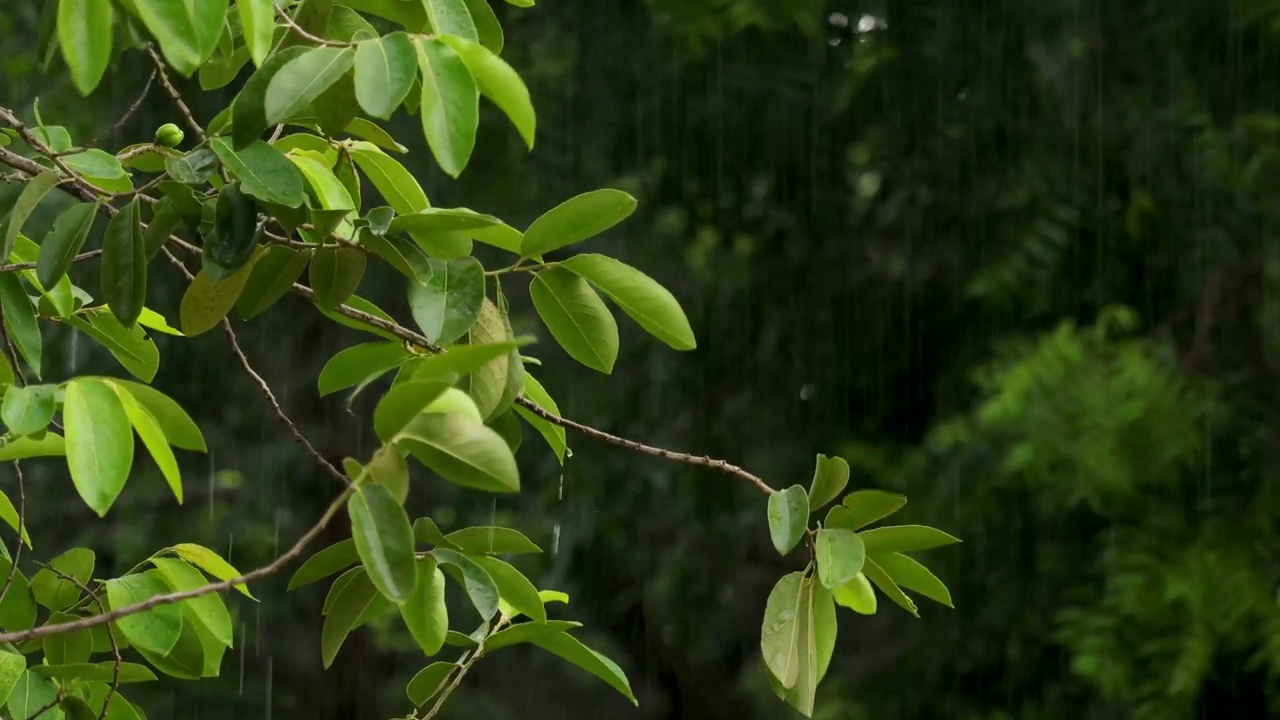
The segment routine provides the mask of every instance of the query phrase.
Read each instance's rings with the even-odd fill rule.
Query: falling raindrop
[[[214,449],[210,447],[209,452],[208,493],[208,501],[209,521],[211,525],[214,521],[214,509],[216,485],[215,483],[216,467],[216,453]]]
[[[273,686],[272,682],[273,668],[273,658],[268,656],[267,661],[266,686],[266,719],[269,720],[272,716],[272,706]]]
[[[553,526],[552,556],[557,555],[561,530],[560,522],[557,520]],[[557,505],[562,505],[564,489],[564,473],[563,466],[559,476],[557,495]],[[566,449],[566,460],[569,454]]]

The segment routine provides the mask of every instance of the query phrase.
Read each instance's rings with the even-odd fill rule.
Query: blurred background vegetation
[[[612,378],[587,373],[544,341],[542,379],[568,416],[654,444],[731,458],[780,486],[808,480],[815,452],[839,452],[854,466],[854,485],[901,490],[913,499],[902,518],[940,526],[966,542],[925,558],[954,593],[955,611],[926,603],[919,622],[890,606],[873,618],[846,618],[815,718],[992,720],[1257,718],[1280,712],[1280,444],[1280,202],[1280,3],[1275,0],[547,0],[530,12],[495,3],[507,30],[507,58],[527,79],[540,114],[538,146],[528,155],[506,123],[489,118],[470,169],[455,183],[434,168],[411,116],[393,123],[435,205],[471,207],[521,224],[574,193],[611,185],[637,194],[641,211],[598,247],[654,274],[685,302],[701,344],[694,354],[674,354],[624,326],[623,355]],[[512,649],[480,664],[445,713],[451,718],[644,718],[762,720],[793,716],[769,691],[757,646],[767,588],[789,566],[768,545],[763,500],[724,477],[571,439],[574,454],[562,470],[548,452],[525,452],[526,493],[500,501],[423,482],[414,501],[446,528],[503,517],[550,550],[527,568],[540,586],[567,590],[592,642],[621,661],[642,703],[637,711],[602,684],[535,650]],[[107,521],[90,517],[50,467],[28,484],[43,556],[86,542],[101,552],[100,566],[128,567],[159,545],[188,539],[226,550],[241,569],[266,562],[317,515],[333,488],[278,427],[216,332],[192,342],[164,342],[158,386],[193,410],[216,451],[190,463],[186,505],[175,510],[162,481],[132,483]],[[319,587],[287,595],[279,577],[263,585],[260,605],[238,604],[242,638],[218,681],[171,683],[137,696],[152,717],[382,719],[404,711],[403,683],[422,666],[405,634],[377,627],[351,638],[331,672],[319,667]],[[337,458],[369,451],[372,432],[336,398],[317,399],[313,378],[332,353],[359,340],[291,298],[240,330],[246,350],[308,433]],[[68,125],[82,141],[106,127],[137,97],[150,69],[129,56],[87,102],[35,50],[44,2],[9,0],[0,14],[0,96],[27,113],[38,96],[45,122]],[[50,366],[118,372],[108,357],[63,335]],[[176,119],[160,92],[111,145],[147,140],[158,124]],[[401,282],[390,273],[368,276],[360,293],[405,319]],[[182,284],[158,279],[150,302],[173,317]],[[195,111],[206,121],[231,98],[238,83],[204,94]],[[539,330],[517,291],[517,332]]]

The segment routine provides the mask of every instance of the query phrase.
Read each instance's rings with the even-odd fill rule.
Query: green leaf
[[[57,457],[65,454],[65,447],[63,438],[55,433],[49,432],[38,440],[32,438],[24,437],[15,439],[0,447],[0,461],[7,461],[27,459],[38,457]]]
[[[590,368],[606,374],[610,374],[617,359],[619,340],[616,322],[600,298],[584,279],[565,268],[551,267],[535,274],[530,286],[530,295],[537,312],[558,344],[575,360]]]
[[[5,329],[20,353],[37,377],[41,377],[42,340],[33,305],[30,298],[23,289],[16,274],[4,273],[0,275],[0,307],[3,311]]]
[[[23,524],[17,510],[8,496],[2,491],[0,491],[0,519],[10,526],[15,532],[19,532],[23,542],[29,547],[31,547],[31,541],[26,528]]]
[[[231,617],[219,595],[215,593],[211,593],[187,599],[181,602],[190,610],[192,616],[206,628],[212,637],[225,646],[231,646],[233,642],[233,630]],[[188,591],[203,587],[209,583],[200,571],[184,561],[172,558],[154,557],[150,560],[173,591]]]
[[[56,219],[52,227],[42,241],[37,262],[37,279],[44,288],[51,288],[62,278],[83,246],[95,221],[99,207],[97,203],[77,203],[64,210]]]
[[[493,216],[476,212],[467,208],[428,208],[417,212],[398,216],[391,223],[390,230],[395,231],[406,232],[417,237],[428,234],[475,230],[499,225],[501,221]]]
[[[849,512],[837,514],[839,527],[852,530],[856,530],[875,522],[896,512],[907,504],[907,498],[903,495],[876,490],[858,490],[846,496],[843,501],[843,507]],[[829,513],[828,525],[832,525],[832,517]]]
[[[287,154],[288,159],[302,172],[320,205],[321,209],[337,211],[350,211],[355,209],[355,203],[345,187],[341,184],[331,169],[323,162],[323,158],[308,151],[296,150]],[[323,236],[333,231],[349,213],[345,212],[333,212],[327,214],[332,217],[328,229],[317,226],[318,234]]]
[[[52,665],[61,665],[85,663],[89,660],[93,650],[93,638],[91,629],[87,628],[44,637],[42,644],[46,662]],[[80,616],[59,612],[53,612],[45,625],[59,625],[74,622],[80,619]]]
[[[322,625],[321,638],[321,653],[323,666],[327,669],[332,663],[346,638],[359,619],[378,596],[378,592],[364,571],[358,569],[345,577],[349,578],[338,590]]]
[[[420,707],[426,704],[442,690],[452,673],[457,667],[455,663],[435,662],[420,671],[409,681],[406,687],[406,693],[408,698],[415,706]]]
[[[593,237],[616,225],[631,215],[637,204],[635,198],[623,191],[612,189],[600,189],[575,196],[548,211],[534,221],[525,232],[520,253],[527,257],[540,256],[552,251]]]
[[[135,13],[158,43],[166,60],[180,75],[189,76],[215,51],[221,33],[223,21],[228,9],[228,0],[183,0],[177,3],[170,0],[132,0],[131,4]]]
[[[895,552],[877,554],[874,559],[883,571],[899,586],[919,593],[924,596],[948,607],[953,607],[951,595],[944,584],[922,564],[910,557]]]
[[[444,352],[414,360],[414,370],[411,381],[453,381],[478,370],[498,359],[506,357],[519,346],[513,342],[496,342],[479,344],[457,345]]]
[[[413,522],[414,533],[416,542],[428,544],[437,547],[442,547],[453,550],[461,550],[447,540],[431,518],[427,517],[420,517]]]
[[[804,573],[794,572],[783,576],[775,585],[767,599],[761,634],[761,648],[765,663],[771,673],[786,687],[793,687],[800,672],[801,657],[800,652],[803,608],[808,592]]]
[[[504,440],[493,430],[460,413],[423,413],[416,418],[398,434],[395,444],[404,448],[426,467],[457,485],[493,492],[518,492],[520,484],[515,460]]]
[[[111,381],[106,381],[117,394],[122,403],[131,424],[161,472],[179,504],[183,503],[183,489],[177,461],[165,437],[165,433],[156,417],[134,398],[133,393]]]
[[[477,30],[478,41],[486,48],[496,54],[500,54],[504,45],[504,33],[496,15],[488,0],[464,0]]]
[[[522,406],[518,405],[514,409],[541,434],[553,451],[561,465],[563,465],[567,446],[567,439],[565,429],[548,421]],[[523,396],[553,414],[559,416],[560,410],[543,385],[525,370]]]
[[[635,705],[639,706],[625,674],[614,662],[600,653],[588,647],[572,636],[564,633],[533,637],[530,642],[545,650],[554,654],[602,680],[629,699]]]
[[[177,643],[183,628],[183,614],[181,604],[160,604],[148,610],[121,617],[114,623],[134,647],[162,656],[167,655]],[[113,611],[145,601],[155,596],[167,594],[170,590],[159,571],[152,570],[105,581],[108,604]]]
[[[422,211],[430,207],[427,198],[420,185],[402,165],[387,155],[371,142],[356,141],[349,148],[349,153],[359,168],[368,178],[378,192],[397,213],[403,215]]]
[[[264,105],[265,117],[268,125],[274,125],[301,116],[318,97],[352,68],[355,58],[355,52],[348,48],[322,46],[309,49],[283,66],[271,79],[266,91]]]
[[[297,280],[306,272],[314,251],[310,249],[299,251],[283,245],[271,245],[257,260],[235,305],[237,312],[242,319],[248,320],[263,312],[285,296]]]
[[[201,545],[189,543],[181,543],[169,548],[177,555],[220,581],[226,581],[243,576],[242,573],[214,551]],[[243,583],[232,586],[239,592],[250,599],[254,599],[247,587]]]
[[[81,682],[92,682],[113,683],[117,677],[115,661],[105,661],[96,663],[79,663],[33,666],[31,671],[42,676],[66,681],[77,680]],[[158,680],[156,676],[147,666],[122,661],[119,665],[118,679],[121,684],[131,684]]]
[[[30,586],[35,602],[53,611],[59,611],[69,607],[79,599],[82,593],[80,586],[63,577],[64,575],[74,579],[81,585],[87,585],[91,579],[96,561],[95,552],[86,548],[72,548],[52,559],[49,566],[63,575],[58,575],[45,567],[39,570],[32,579]]]
[[[249,196],[241,191],[241,183],[235,182],[223,186],[216,200],[212,232],[204,232],[204,246],[201,258],[203,270],[214,280],[222,280],[232,275],[253,258],[258,238],[257,206]]]
[[[364,230],[361,234],[361,245],[391,265],[409,280],[417,282],[429,278],[431,273],[428,257],[418,245],[396,236],[379,236]]]
[[[817,458],[815,471],[809,491],[811,513],[835,499],[844,489],[847,485],[850,473],[848,464],[842,457],[829,457],[819,454]]]
[[[408,300],[415,323],[430,342],[438,344],[451,343],[468,332],[478,319],[485,296],[485,280],[483,266],[472,257],[446,261],[428,259],[431,275],[424,281],[408,283]]]
[[[0,702],[6,702],[21,679],[26,669],[26,659],[20,654],[4,649],[0,649]]]
[[[490,620],[497,613],[500,596],[498,587],[494,580],[484,568],[466,555],[446,548],[437,547],[431,553],[440,564],[452,569],[450,575],[463,586],[473,605],[484,621]]]
[[[200,148],[184,155],[167,157],[164,162],[165,171],[174,180],[185,185],[199,186],[207,182],[217,169],[219,159],[216,153],[207,148]]]
[[[365,118],[356,117],[344,128],[344,132],[365,141],[372,146],[398,153],[406,153],[409,149],[398,142],[384,129],[375,123]],[[412,92],[408,98],[413,97]]]
[[[244,40],[256,67],[262,67],[272,47],[275,26],[274,21],[274,0],[237,0],[236,4],[241,22]]]
[[[838,529],[823,528],[818,531],[815,546],[818,576],[825,587],[834,588],[843,585],[861,572],[865,557],[865,549],[861,538],[853,531]]]
[[[804,537],[809,513],[809,505],[807,493],[801,485],[794,485],[784,490],[770,494],[768,501],[768,518],[771,540],[776,550],[782,555],[788,554]]]
[[[453,389],[447,383],[427,381],[411,381],[394,385],[379,401],[375,408],[373,420],[376,435],[384,442],[392,442],[395,435],[402,431],[409,423],[421,413],[427,410],[432,403],[443,394]]]
[[[9,386],[0,405],[0,416],[10,435],[17,436],[30,435],[45,430],[53,418],[56,408],[56,385],[28,385],[26,386]]]
[[[388,119],[409,93],[417,72],[417,58],[413,43],[405,32],[393,32],[374,40],[358,43],[354,59],[354,77],[356,96],[360,106],[367,114],[377,118]]]
[[[119,390],[125,390],[156,419],[170,445],[183,449],[199,452],[207,452],[205,441],[198,427],[186,412],[173,400],[151,386],[124,380],[113,378],[109,381]]]
[[[213,138],[211,146],[231,174],[240,180],[243,192],[264,202],[277,204],[292,208],[300,207],[306,201],[301,172],[283,154],[264,141],[258,139],[238,150],[233,148],[231,143],[223,138]]]
[[[546,611],[536,588],[528,579],[513,566],[497,558],[481,555],[471,556],[471,560],[479,565],[488,573],[498,588],[500,599],[506,602],[517,612],[527,616],[536,622],[544,624],[547,620]]]
[[[266,95],[271,82],[275,76],[283,67],[307,52],[308,48],[299,46],[284,49],[269,55],[264,63],[259,63],[259,68],[247,81],[235,99],[231,108],[232,122],[232,140],[235,148],[242,148],[261,139],[261,135],[268,126],[265,107]],[[263,2],[268,0],[257,0]]]
[[[288,587],[290,591],[315,582],[347,568],[359,562],[360,558],[353,539],[344,539],[316,553],[303,563],[290,580]]]
[[[686,316],[674,296],[654,280],[634,268],[606,256],[595,254],[580,254],[563,261],[560,265],[583,277],[607,296],[643,328],[652,335],[676,350],[692,350],[696,348],[696,341]]]
[[[834,589],[833,594],[835,601],[839,604],[863,615],[875,615],[877,608],[877,600],[871,585],[865,574],[860,572],[853,578],[843,585]]]
[[[484,643],[486,654],[517,644],[533,642],[534,638],[546,637],[551,635],[562,634],[574,628],[581,627],[581,623],[571,621],[551,620],[544,623],[526,622],[512,625],[489,636]]]
[[[58,698],[58,686],[51,681],[41,677],[30,670],[24,670],[13,685],[6,704],[9,715],[14,718],[35,718],[43,709],[56,703]],[[39,716],[43,720],[62,720],[61,710],[55,709]]]
[[[475,370],[467,379],[467,390],[486,421],[506,411],[514,402],[523,385],[523,364],[517,350],[511,350],[505,358],[498,358]],[[493,302],[486,299],[482,306],[480,316],[468,335],[468,343],[480,345],[512,341],[514,337],[508,320]]]
[[[515,127],[529,149],[533,149],[536,130],[536,115],[527,87],[514,69],[496,54],[500,49],[492,49],[481,43],[455,36],[445,36],[440,39],[457,53],[474,78],[480,92],[500,109]],[[498,25],[497,43],[501,44],[501,29]],[[473,0],[478,5],[486,0]]]
[[[102,269],[102,292],[109,307],[118,320],[127,328],[135,323],[145,304],[147,283],[145,248],[143,242],[138,197],[134,196],[132,201],[119,211],[108,224],[103,240]]]
[[[416,581],[411,595],[399,609],[403,620],[421,649],[428,656],[438,653],[443,646],[448,629],[448,618],[445,600],[445,581],[443,573],[438,569],[436,559],[427,555],[416,561]]]
[[[831,593],[811,578],[805,578],[802,582],[802,587],[797,638],[797,647],[799,663],[798,672],[793,685],[779,692],[780,697],[807,717],[812,716],[817,685],[827,670],[834,647],[836,628],[834,605]],[[776,682],[777,678],[771,678],[771,682]]]
[[[917,525],[879,527],[858,533],[865,544],[867,554],[875,554],[889,552],[911,552],[930,549],[960,542],[960,540],[936,528]]]
[[[440,166],[451,177],[457,178],[466,166],[474,148],[479,119],[479,91],[474,78],[458,54],[438,38],[417,40],[418,61],[421,74],[421,90],[420,114],[427,143]],[[447,0],[459,4],[465,13],[465,7],[461,0]]]
[[[919,617],[917,606],[911,598],[905,595],[897,584],[872,558],[868,557],[865,562],[863,573],[875,586],[891,600],[915,617]]]
[[[394,334],[376,325],[342,315],[335,311],[316,306],[318,310],[329,319],[342,326],[379,336],[387,340],[399,340]],[[352,295],[344,304],[350,308],[379,319],[390,325],[396,325],[395,320],[382,310],[370,302],[358,296]]]
[[[227,315],[236,303],[248,280],[254,264],[252,260],[233,274],[221,280],[212,278],[203,268],[188,286],[182,297],[179,313],[179,325],[182,332],[189,337],[200,335],[216,327]]]
[[[89,336],[105,347],[126,370],[144,382],[153,380],[159,366],[159,353],[154,343],[139,324],[126,329],[108,308],[99,308],[94,310],[82,312],[77,316],[68,317],[65,321],[68,325]]]
[[[495,555],[541,553],[541,548],[520,532],[510,528],[495,526],[477,526],[455,531],[444,537],[457,548],[469,553]]]
[[[32,628],[35,624],[37,616],[37,608],[28,582],[22,572],[13,568],[13,564],[6,551],[0,554],[0,578],[13,578],[8,590],[0,601],[0,626],[9,631],[20,631]]]
[[[133,189],[127,173],[118,159],[107,152],[97,149],[91,149],[64,156],[61,161],[72,171],[101,189],[113,192],[125,192]]]
[[[104,516],[122,490],[133,464],[134,442],[128,416],[118,396],[107,384],[98,379],[83,377],[71,381],[66,387],[63,408],[63,423],[66,435],[66,453],[68,466],[75,487],[88,506],[100,516]]]
[[[332,309],[342,304],[354,294],[365,272],[367,260],[364,253],[357,249],[344,246],[326,246],[317,249],[310,265],[309,278],[314,295],[314,302],[321,307]]]
[[[409,469],[405,459],[398,451],[385,447],[375,453],[368,464],[364,469],[368,481],[383,486],[390,492],[397,502],[402,505],[407,498],[409,487]]]
[[[405,602],[413,591],[415,580],[415,572],[412,528],[404,509],[386,488],[380,485],[360,485],[348,501],[348,506],[356,548],[372,582],[386,598],[398,604]]]
[[[373,342],[354,346],[339,352],[321,370],[318,381],[319,395],[325,396],[342,389],[363,384],[393,369],[412,357],[401,342]]]
[[[465,0],[423,0],[427,13],[427,18],[433,31],[437,35],[452,35],[475,41],[478,37],[476,27]]]
[[[25,183],[22,191],[8,213],[8,219],[4,226],[3,246],[0,250],[0,259],[7,261],[13,251],[17,236],[36,208],[61,180],[61,175],[56,171],[50,170],[41,173]]]
[[[114,12],[110,0],[60,0],[58,4],[57,31],[60,47],[74,83],[81,95],[88,96],[98,85],[110,60],[114,19]]]

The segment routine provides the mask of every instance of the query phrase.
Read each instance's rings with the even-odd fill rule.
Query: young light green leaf
[[[289,581],[288,591],[310,584],[348,568],[361,561],[353,539],[344,539],[318,552],[303,563]]]
[[[350,155],[360,169],[367,177],[387,203],[397,213],[403,215],[422,211],[429,207],[429,202],[421,187],[409,172],[398,162],[387,155],[377,146],[369,142],[355,141],[349,148]]]
[[[519,492],[519,475],[513,455],[503,439],[491,429],[460,413],[423,413],[413,420],[398,434],[395,443],[409,451],[412,456],[428,468],[457,485],[498,493]]]
[[[912,558],[897,552],[877,553],[874,559],[884,572],[899,586],[919,593],[924,596],[948,607],[953,607],[951,596],[947,588],[936,576],[920,563]]]
[[[564,633],[535,636],[530,642],[558,656],[597,677],[628,698],[635,705],[639,706],[625,674],[614,662],[600,653],[588,647],[572,636]]]
[[[321,638],[322,664],[327,669],[332,663],[346,638],[365,612],[378,596],[378,591],[363,570],[357,569],[348,575],[345,583],[339,588],[335,580],[335,586],[337,590],[322,626]]]
[[[189,337],[197,336],[214,328],[225,318],[237,301],[246,284],[254,265],[252,260],[230,276],[220,280],[214,280],[203,268],[188,286],[182,298],[179,313],[179,325],[182,332]]]
[[[88,96],[98,85],[110,60],[114,19],[114,11],[110,0],[60,0],[58,4],[57,21],[57,31],[60,47],[74,83],[81,95]]]
[[[126,329],[108,308],[96,308],[65,319],[66,324],[87,335],[106,348],[127,371],[146,383],[153,380],[159,366],[159,353],[154,343],[139,324]]]
[[[877,600],[871,585],[865,574],[860,573],[843,585],[834,589],[833,594],[835,601],[839,604],[863,615],[875,615],[877,608]]]
[[[435,662],[420,671],[409,681],[406,687],[406,693],[408,698],[417,708],[426,704],[442,690],[453,671],[457,669],[457,665],[453,663]]]
[[[498,589],[500,598],[508,604],[518,613],[526,615],[535,622],[543,623],[547,621],[546,611],[536,587],[521,573],[513,566],[497,558],[481,555],[470,556],[471,560],[479,565],[490,575]]]
[[[128,390],[112,381],[106,381],[117,394],[121,401],[131,424],[163,475],[179,504],[183,503],[183,489],[177,461],[167,441],[164,431],[156,417],[138,402]]]
[[[186,412],[173,400],[151,386],[120,379],[113,378],[109,381],[118,390],[125,390],[156,419],[170,445],[183,449],[199,452],[207,452],[206,443],[198,427]]]
[[[256,67],[262,67],[271,49],[275,29],[273,0],[237,0],[236,5],[238,9],[244,40]]]
[[[533,149],[536,130],[536,115],[527,87],[514,69],[497,55],[498,50],[487,47],[482,43],[456,36],[445,36],[440,39],[457,53],[473,76],[480,92],[501,110],[515,127],[529,149]],[[501,42],[501,29],[499,25],[497,41]],[[487,9],[486,0],[475,0],[476,4],[484,3]]]
[[[33,304],[30,298],[22,287],[16,274],[4,273],[0,275],[0,307],[3,311],[3,318],[5,329],[19,352],[37,377],[41,377],[42,347],[42,339]]]
[[[544,623],[532,622],[525,622],[512,625],[489,636],[485,641],[485,652],[488,654],[503,648],[522,643],[532,643],[534,638],[564,633],[577,627],[581,627],[581,623],[572,621],[550,620]]]
[[[900,526],[888,526],[862,531],[859,535],[865,544],[867,554],[875,554],[889,552],[911,552],[930,549],[960,542],[960,540],[936,528],[918,525],[904,525]]]
[[[178,604],[162,604],[145,611],[125,616],[116,621],[116,625],[134,647],[162,656],[167,655],[177,643],[183,629],[183,617],[182,606]],[[145,601],[155,596],[169,593],[169,588],[159,571],[152,570],[105,581],[107,600],[111,609],[115,610]]]
[[[355,58],[355,52],[349,48],[322,46],[309,49],[283,66],[271,79],[265,94],[264,108],[267,125],[274,125],[300,116],[319,96],[352,68]]]
[[[349,499],[348,506],[356,549],[371,580],[383,596],[399,605],[407,600],[414,589],[415,573],[412,527],[403,507],[397,502],[388,489],[380,485],[367,484],[359,486]]]
[[[408,283],[408,298],[411,312],[415,322],[429,341],[438,344],[448,344],[467,333],[478,319],[485,296],[485,280],[483,266],[472,257],[446,261],[428,259],[431,275],[424,281]]]
[[[907,499],[904,495],[877,490],[858,490],[846,496],[841,504],[848,512],[837,514],[839,527],[852,530],[858,530],[865,526],[884,518],[899,510],[907,504]],[[830,517],[827,524],[831,524]]]
[[[363,41],[357,45],[354,61],[354,79],[356,96],[360,106],[366,113],[376,118],[389,119],[396,108],[401,104],[411,88],[418,69],[416,51],[410,38],[405,32],[393,32],[376,39]]]
[[[66,664],[34,666],[31,670],[41,676],[67,681],[112,683],[117,679],[116,664],[113,660],[95,663],[82,662]],[[118,678],[121,685],[155,681],[157,677],[148,667],[137,663],[121,662],[119,666]]]
[[[847,461],[840,457],[828,457],[820,454],[817,456],[816,467],[809,491],[810,505],[810,511],[814,512],[836,498],[847,485],[850,473]]]
[[[143,242],[138,197],[136,196],[114,216],[108,224],[104,235],[101,271],[102,291],[108,305],[115,317],[127,328],[135,323],[145,304],[147,282],[145,248]]]
[[[915,617],[919,617],[918,609],[913,600],[904,593],[897,584],[879,565],[876,561],[868,557],[865,562],[863,573],[875,586],[891,600]]]
[[[431,552],[435,558],[454,579],[462,585],[473,605],[483,620],[488,621],[497,613],[500,596],[498,586],[486,570],[469,556],[453,550],[438,547]]]
[[[20,516],[8,495],[0,490],[0,519],[10,526],[14,531],[19,532],[22,540],[29,547],[31,547],[31,541],[25,525],[22,524]]]
[[[457,178],[466,166],[474,148],[479,119],[479,90],[471,73],[455,51],[438,38],[417,40],[417,49],[422,89],[421,93],[420,114],[427,143],[440,166],[451,177]],[[465,12],[462,0],[446,0],[458,3]]]
[[[65,446],[63,438],[56,433],[47,432],[38,440],[28,437],[17,438],[0,447],[0,461],[7,461],[28,459],[38,457],[56,457],[65,455]]]
[[[510,528],[495,526],[479,526],[461,529],[448,534],[445,538],[456,547],[468,553],[494,555],[541,553],[541,548],[520,532]]]
[[[64,210],[54,222],[53,226],[43,239],[37,260],[37,279],[42,287],[51,288],[63,277],[84,244],[96,218],[99,207],[97,203],[77,203]]]
[[[68,467],[75,487],[88,506],[100,516],[104,516],[122,490],[133,463],[134,443],[128,416],[117,394],[103,381],[87,376],[70,381],[66,387],[63,408],[63,423],[66,435],[66,450]]]
[[[540,256],[552,251],[593,237],[616,225],[631,215],[637,204],[635,198],[623,191],[612,189],[601,189],[581,194],[567,200],[536,219],[525,232],[520,253],[527,257]]]
[[[183,0],[179,3],[168,0],[133,0],[130,4],[134,12],[158,43],[166,61],[182,76],[189,77],[216,49],[229,4],[228,0]]]
[[[10,436],[19,436],[35,434],[46,429],[53,418],[56,408],[56,385],[28,385],[26,386],[9,386],[4,394],[3,402],[0,406],[0,417]]]
[[[85,586],[91,579],[96,562],[95,552],[86,548],[72,548],[49,561],[49,565],[56,573],[47,568],[42,568],[33,576],[30,586],[35,602],[53,611],[59,611],[69,607],[81,597],[82,591],[77,583]],[[73,578],[76,582],[66,579]]]
[[[616,322],[604,303],[584,279],[565,268],[552,267],[536,273],[530,287],[530,295],[536,310],[558,344],[575,360],[590,368],[606,374],[610,374],[618,354],[619,339]]]
[[[357,249],[344,246],[325,246],[316,250],[310,265],[309,277],[314,295],[313,300],[319,306],[331,310],[344,303],[355,293],[364,275],[367,261],[364,253]]]
[[[552,449],[562,466],[567,448],[566,430],[562,427],[552,423],[522,405],[517,405],[515,409],[517,413],[538,431]],[[525,370],[523,396],[545,410],[559,417],[560,410],[542,384]]]
[[[818,531],[815,546],[818,576],[825,587],[834,588],[843,585],[861,572],[865,557],[865,549],[861,538],[852,531],[840,529],[823,528]]]
[[[495,54],[500,54],[504,46],[504,32],[493,9],[488,0],[465,0],[466,4],[477,30],[478,41],[486,48]]]
[[[648,332],[676,350],[692,350],[696,348],[696,341],[686,316],[674,296],[654,280],[636,269],[607,256],[595,254],[580,254],[559,263],[564,267],[583,277],[607,296]]]
[[[809,511],[807,493],[801,485],[793,485],[781,491],[770,494],[768,501],[768,520],[771,539],[776,550],[782,555],[788,554],[802,539],[806,530]]]
[[[212,637],[222,644],[229,647],[233,644],[233,630],[231,617],[219,595],[214,593],[209,593],[182,601],[195,619],[205,627]],[[198,569],[183,561],[175,558],[153,557],[151,561],[167,584],[174,591],[188,591],[208,585],[206,578]]]
[[[519,346],[513,342],[488,343],[459,345],[450,348],[444,352],[414,360],[412,381],[453,381],[477,370],[496,360],[507,356]]]
[[[761,647],[766,666],[785,688],[793,686],[800,671],[800,640],[802,627],[801,616],[807,594],[806,581],[804,573],[794,572],[783,576],[774,587],[767,599],[761,634]]]
[[[26,662],[25,657],[17,652],[4,649],[0,651],[0,702],[7,702],[16,687],[22,678],[26,669]],[[28,717],[26,714],[20,717]]]
[[[465,0],[423,0],[427,13],[427,18],[434,33],[439,36],[453,35],[474,41],[478,39],[476,27]]]
[[[116,157],[102,150],[90,149],[63,156],[62,161],[69,169],[91,184],[105,191],[123,193],[134,189],[123,166]]]
[[[61,174],[53,169],[41,173],[25,183],[22,191],[8,213],[8,218],[4,226],[3,245],[0,249],[0,258],[7,262],[9,257],[13,251],[17,236],[21,231],[24,225],[36,208],[61,180]]]
[[[800,668],[796,680],[792,687],[778,694],[806,717],[812,717],[817,685],[827,670],[834,647],[836,632],[835,608],[831,593],[811,578],[805,578],[804,583],[805,588],[800,620],[799,649]]]
[[[285,156],[269,144],[261,140],[257,140],[237,150],[233,148],[231,142],[222,138],[216,138],[211,141],[211,146],[231,174],[240,180],[243,192],[266,203],[273,203],[292,208],[300,207],[305,199],[302,174]]]
[[[222,582],[241,577],[242,573],[214,551],[201,545],[189,543],[181,543],[169,548],[176,555],[202,570]],[[233,586],[238,592],[251,599],[255,599],[248,589],[244,584],[237,584]]]
[[[257,260],[234,306],[241,319],[248,320],[263,312],[285,296],[294,284],[306,271],[314,253],[314,249],[298,250],[280,245],[271,245]]]
[[[351,347],[339,352],[325,366],[321,371],[318,381],[319,395],[324,396],[345,388],[360,385],[393,369],[412,357],[401,342],[371,342]]]
[[[421,649],[428,656],[438,653],[443,646],[448,629],[448,618],[445,600],[445,578],[437,566],[437,561],[431,555],[417,559],[416,581],[411,595],[399,609],[403,620]]]

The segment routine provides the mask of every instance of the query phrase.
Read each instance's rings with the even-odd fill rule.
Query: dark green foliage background
[[[780,486],[807,482],[814,454],[838,448],[854,467],[854,484],[904,491],[914,500],[901,517],[946,528],[966,544],[932,554],[931,566],[952,589],[957,610],[925,604],[920,622],[888,607],[874,618],[845,623],[815,718],[993,720],[1252,718],[1280,711],[1276,453],[1280,419],[1280,263],[1275,234],[1280,221],[1280,4],[1272,0],[1041,0],[872,0],[854,4],[798,0],[561,0],[522,14],[498,7],[508,34],[507,60],[527,79],[541,117],[533,154],[493,111],[462,180],[447,181],[418,140],[407,162],[438,206],[463,205],[522,223],[570,195],[607,185],[639,197],[638,215],[596,245],[663,281],[685,304],[700,342],[696,354],[673,354],[623,323],[623,354],[612,379],[581,371],[544,341],[542,379],[569,417],[658,445],[728,457]],[[540,586],[566,589],[596,644],[624,664],[641,701],[640,710],[553,658],[516,649],[481,663],[444,714],[451,718],[782,718],[791,712],[771,698],[756,647],[765,595],[784,568],[768,543],[763,500],[724,477],[571,439],[574,455],[561,473],[549,456],[527,472],[525,495],[495,501],[433,483],[415,500],[445,526],[505,517],[547,548],[559,526],[558,551],[527,567]],[[29,487],[44,554],[87,543],[120,571],[161,543],[189,540],[224,550],[241,569],[267,562],[317,515],[332,489],[278,427],[216,333],[164,346],[157,386],[191,409],[216,451],[188,470],[188,503],[175,512],[161,478],[131,484],[108,521],[92,520],[55,474],[35,470]],[[287,595],[282,577],[263,586],[261,606],[238,605],[244,638],[216,682],[173,684],[137,697],[154,717],[382,718],[403,708],[402,685],[419,668],[404,634],[359,632],[327,674],[318,662],[319,589]],[[313,379],[328,356],[355,341],[289,297],[240,331],[248,352],[306,431],[335,457],[368,451],[373,433],[335,399],[316,399]],[[131,103],[149,72],[141,57],[127,57],[86,104],[33,54],[40,2],[17,0],[0,12],[0,82],[7,105],[27,109],[38,93],[44,117],[89,138]],[[83,346],[50,342],[51,368],[111,368],[109,357]],[[156,92],[118,141],[143,141],[173,114]],[[367,277],[361,293],[404,318],[400,284]],[[181,287],[153,287],[150,304],[174,317]],[[205,94],[196,112],[205,122],[232,97],[232,89]],[[397,137],[416,139],[415,118],[399,117]]]

